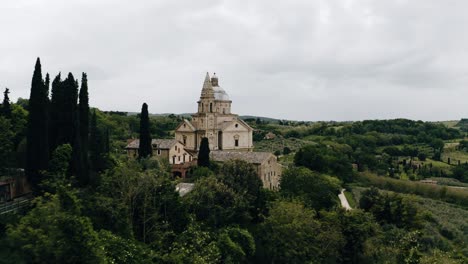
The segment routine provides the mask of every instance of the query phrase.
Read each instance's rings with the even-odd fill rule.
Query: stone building
[[[231,101],[224,89],[220,87],[218,77],[214,74],[212,78],[207,73],[204,81],[200,99],[198,102],[198,112],[192,115],[192,121],[185,120],[175,129],[175,139],[183,143],[188,150],[198,151],[202,137],[208,137],[209,145],[211,150],[220,150],[253,151],[252,128],[235,114],[231,113]]]
[[[153,152],[153,156],[162,158],[168,160],[171,165],[176,165],[180,164],[191,163],[193,159],[193,154],[187,151],[182,143],[176,140],[172,139],[153,139],[152,142]],[[138,157],[139,139],[133,139],[126,147],[127,155],[130,157]]]
[[[271,153],[265,152],[247,152],[225,151],[210,151],[210,160],[220,162],[225,162],[231,160],[242,160],[252,164],[256,167],[257,174],[262,181],[263,187],[272,190],[278,190],[280,182],[282,171],[282,167],[277,161],[276,156]]]
[[[204,81],[200,99],[198,103],[198,112],[192,115],[192,121],[185,120],[175,129],[175,139],[152,139],[153,156],[167,158],[172,166],[172,171],[175,176],[185,178],[187,173],[195,162],[202,138],[207,136],[211,150],[210,155],[211,161],[222,162],[230,160],[242,160],[254,165],[258,175],[262,181],[263,187],[272,190],[278,190],[283,167],[277,161],[277,157],[271,153],[263,152],[253,152],[253,129],[235,114],[231,113],[231,101],[227,93],[219,85],[219,81],[215,73],[211,79],[208,72]],[[126,148],[129,157],[138,157],[139,139],[130,141]]]

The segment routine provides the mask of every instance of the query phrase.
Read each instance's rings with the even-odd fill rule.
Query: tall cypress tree
[[[211,166],[210,165],[210,154],[209,143],[208,138],[204,137],[203,137],[200,144],[200,149],[199,149],[197,162],[198,166],[207,167]]]
[[[10,100],[8,94],[10,93],[8,88],[5,88],[4,94],[4,98],[0,109],[0,115],[5,117],[6,118],[10,119],[11,117],[11,107]]]
[[[152,155],[152,149],[151,140],[152,142],[150,131],[150,125],[149,120],[148,107],[146,103],[142,104],[142,108],[140,116],[140,127],[139,148],[139,158],[146,158]]]
[[[97,125],[97,121],[96,110],[94,110],[91,116],[90,127],[89,147],[90,155],[90,163],[92,174],[91,178],[91,182],[94,182],[96,176],[98,172],[104,171],[107,167],[107,160],[108,152],[106,140],[106,136],[104,134]]]
[[[25,171],[29,181],[35,191],[37,191],[37,187],[41,180],[42,176],[41,171],[46,170],[49,156],[48,135],[48,93],[48,88],[45,84],[42,75],[40,59],[37,58],[32,80],[29,102],[29,111],[27,133],[27,143],[26,166]]]
[[[49,138],[50,143],[49,144],[50,146],[49,153],[53,153],[55,149],[59,144],[59,127],[61,126],[61,122],[60,118],[62,114],[63,106],[62,108],[64,98],[64,94],[63,83],[61,79],[61,73],[59,73],[54,79],[52,83],[51,93],[50,114]]]
[[[79,129],[80,159],[79,163],[80,169],[80,175],[78,175],[81,185],[85,185],[89,183],[89,165],[88,161],[89,139],[89,103],[88,90],[87,77],[86,72],[82,74],[81,88],[79,92],[79,102],[78,109],[79,125]]]

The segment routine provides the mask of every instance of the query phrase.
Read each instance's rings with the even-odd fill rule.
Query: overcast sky
[[[293,0],[283,1],[261,0],[204,1],[110,0],[2,0],[0,4],[0,88],[9,87],[14,101],[19,97],[28,98],[35,59],[40,56],[44,71],[54,76],[60,71],[64,74],[72,71],[77,79],[83,71],[88,73],[91,105],[104,110],[140,111],[142,102],[147,102],[151,113],[190,113],[195,111],[206,72],[217,72],[221,86],[232,96],[234,113],[300,120],[350,120],[404,118],[428,120],[450,120],[468,116],[468,0],[367,0]]]

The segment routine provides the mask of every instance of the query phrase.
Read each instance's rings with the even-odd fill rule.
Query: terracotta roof
[[[152,139],[152,143],[153,147],[155,145],[159,146],[156,148],[161,149],[169,149],[173,147],[178,141],[174,139]],[[136,139],[131,142],[124,148],[128,149],[138,149],[139,147],[139,139]]]
[[[245,161],[251,163],[256,164],[260,164],[274,155],[268,152],[256,152],[224,151],[211,151],[210,154],[210,158],[215,161],[222,162],[223,162],[236,159]]]

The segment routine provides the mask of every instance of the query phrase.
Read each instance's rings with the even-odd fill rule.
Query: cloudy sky
[[[19,97],[28,98],[35,57],[41,57],[43,69],[54,76],[60,71],[64,73],[73,72],[77,78],[84,72],[88,73],[91,105],[104,110],[139,111],[143,102],[148,102],[151,113],[194,113],[206,71],[216,72],[220,79],[220,85],[232,96],[234,113],[300,120],[352,120],[397,118],[401,117],[426,120],[450,120],[468,116],[468,0],[296,0],[282,1],[260,0],[255,1],[239,0],[226,1],[216,0],[183,1],[141,0],[126,1],[114,0],[3,0],[0,4],[0,88],[9,87],[13,101]]]

